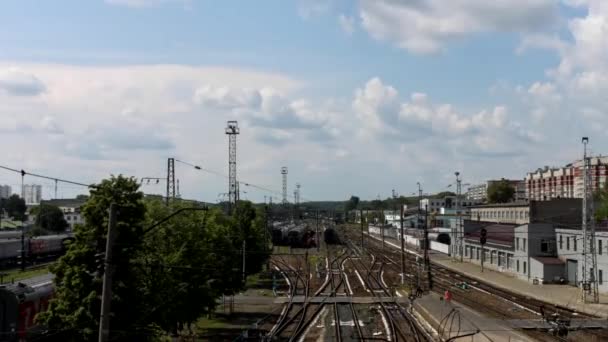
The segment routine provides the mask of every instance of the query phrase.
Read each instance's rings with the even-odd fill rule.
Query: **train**
[[[337,232],[334,228],[326,228],[324,231],[324,239],[325,243],[330,245],[341,244],[341,241],[339,236]]]
[[[291,223],[276,222],[273,226],[271,233],[273,244],[279,246],[289,246],[293,248],[312,248],[316,246],[315,232],[310,229],[307,225],[301,224],[298,225]]]
[[[0,321],[0,332],[2,341],[23,341],[31,338],[44,332],[43,328],[35,323],[34,319],[37,314],[48,309],[49,301],[52,297],[54,293],[54,289],[52,281],[52,275],[45,275],[28,281],[0,286],[0,306],[2,309],[2,318]]]
[[[46,258],[62,255],[66,249],[66,242],[73,240],[72,234],[57,234],[42,236],[25,238],[23,245],[26,262],[32,262]],[[8,266],[16,264],[21,259],[22,253],[22,244],[21,239],[12,238],[10,239],[0,239],[0,266]]]

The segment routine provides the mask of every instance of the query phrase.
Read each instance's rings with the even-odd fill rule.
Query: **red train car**
[[[1,341],[25,341],[30,337],[42,332],[42,328],[35,323],[34,319],[37,314],[44,311],[48,308],[49,301],[53,294],[53,287],[52,280],[46,280],[39,283],[30,285],[22,283],[5,285],[0,287],[0,331]]]

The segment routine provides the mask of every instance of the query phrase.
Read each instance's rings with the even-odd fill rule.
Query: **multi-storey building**
[[[562,198],[549,201],[536,201],[522,202],[502,203],[479,205],[470,207],[471,220],[508,224],[546,223],[570,225],[580,225],[582,214],[582,199],[570,199]]]
[[[12,194],[12,190],[11,186],[7,185],[0,185],[0,198],[5,198],[3,199],[9,198]]]
[[[467,212],[466,208],[481,203],[480,201],[476,200],[467,199],[463,196],[458,201],[457,196],[446,196],[443,198],[425,198],[420,200],[420,207],[422,210],[426,210],[430,213],[440,213],[442,209],[456,210],[459,206],[462,212],[453,212],[457,215]]]
[[[469,199],[477,201],[486,201],[488,196],[487,197],[487,192],[489,187],[504,180],[505,179],[499,180],[490,180],[484,183],[470,186],[467,190],[466,197]],[[527,200],[525,181],[521,180],[506,180],[515,190],[513,198],[514,201],[523,201]]]
[[[563,167],[555,168],[551,168],[547,167],[528,173],[525,179],[527,196],[531,200],[549,200],[555,198],[583,198],[583,160],[578,160]],[[604,156],[590,157],[591,173],[591,185],[594,191],[603,188],[606,182],[608,175],[608,157]]]
[[[22,191],[22,198],[25,200],[26,204],[39,204],[41,200],[41,197],[42,189],[41,185],[24,185]]]

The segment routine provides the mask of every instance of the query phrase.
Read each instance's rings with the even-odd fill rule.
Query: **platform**
[[[467,334],[475,334],[462,340],[478,342],[530,342],[535,340],[516,330],[512,327],[509,321],[489,318],[466,307],[455,302],[448,303],[439,299],[439,295],[432,293],[416,300],[414,304],[414,310],[418,314],[444,339]]]

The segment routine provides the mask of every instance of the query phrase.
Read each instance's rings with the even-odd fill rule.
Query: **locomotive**
[[[37,314],[48,309],[49,300],[53,295],[52,276],[46,276],[36,282],[28,285],[24,282],[0,286],[0,306],[2,309],[2,318],[0,321],[0,333],[2,337],[2,341],[22,341],[32,337],[43,332],[43,328],[35,323],[34,319]]]
[[[57,235],[50,235],[27,238],[24,241],[25,257],[27,261],[35,261],[47,257],[56,256],[65,253],[65,243],[73,239],[72,234],[59,234]],[[21,239],[0,239],[0,265],[6,266],[14,264],[20,259],[22,246]]]

